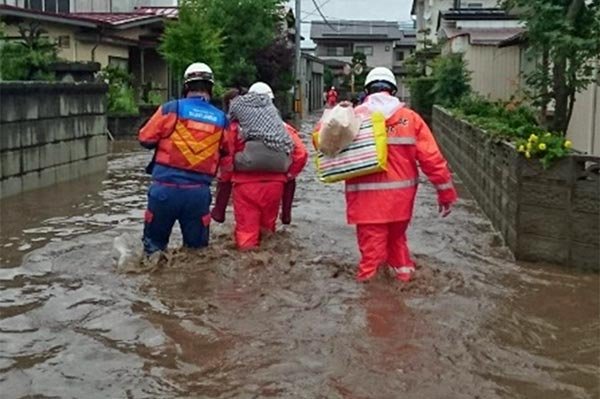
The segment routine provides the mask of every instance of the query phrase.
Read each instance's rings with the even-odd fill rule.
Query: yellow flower
[[[531,159],[531,155],[529,151],[525,152],[525,157],[529,159],[530,157]]]
[[[518,152],[522,153],[525,152],[525,147],[524,145],[520,145],[518,148]]]
[[[532,134],[529,139],[530,142],[536,142],[538,140],[538,136],[537,136],[534,134]]]
[[[532,143],[530,142],[528,142],[526,147],[527,151],[531,151],[532,147]]]
[[[539,149],[539,150],[543,151],[547,149],[545,148],[547,148],[545,143],[540,143],[538,147]]]
[[[564,147],[568,149],[572,148],[572,142],[570,140],[566,140],[564,143]]]

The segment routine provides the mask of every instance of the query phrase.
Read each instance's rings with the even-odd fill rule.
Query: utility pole
[[[295,0],[295,84],[296,88],[295,93],[295,110],[299,118],[302,118],[302,108],[303,104],[302,97],[302,92],[304,85],[301,70],[301,4],[301,0]]]

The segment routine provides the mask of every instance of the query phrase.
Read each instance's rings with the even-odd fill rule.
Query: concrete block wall
[[[452,167],[494,225],[504,237],[508,246],[518,259],[530,261],[544,261],[588,269],[600,270],[600,180],[598,175],[599,157],[573,155],[561,160],[548,170],[544,170],[538,161],[525,159],[519,155],[511,144],[492,140],[489,135],[465,122],[455,118],[444,109],[435,106],[433,114],[433,130],[439,144]]]
[[[22,192],[73,179],[105,169],[108,150],[106,130],[106,85],[94,83],[11,82],[0,82],[0,199]]]

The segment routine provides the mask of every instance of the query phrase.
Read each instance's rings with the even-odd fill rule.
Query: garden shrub
[[[460,102],[462,98],[466,96],[471,92],[470,81],[470,73],[467,68],[464,60],[462,54],[451,54],[439,57],[434,61],[433,69],[433,77],[435,81],[432,92],[435,96],[436,103],[446,107],[453,106]]]
[[[107,66],[102,70],[101,75],[105,82],[109,85],[108,96],[108,112],[112,114],[127,115],[135,115],[139,114],[139,109],[137,104],[135,92],[132,86],[133,78],[128,72],[119,67]]]
[[[4,43],[0,43],[0,80],[11,81],[51,81],[55,80],[54,73],[49,69],[52,63],[58,61],[58,48],[56,44],[41,36],[46,32],[37,25],[33,24],[29,26],[20,26],[21,39]]]
[[[408,83],[410,94],[410,98],[411,108],[421,115],[425,120],[430,121],[431,119],[432,111],[434,103],[434,96],[432,91],[435,83],[435,79],[431,77],[419,77],[410,79]]]
[[[451,110],[455,116],[468,122],[480,128],[493,137],[510,141],[516,144],[517,150],[527,158],[538,158],[545,169],[550,167],[553,162],[567,155],[570,151],[572,144],[559,133],[546,131],[537,122],[534,110],[529,106],[513,102],[489,101],[477,96],[463,97],[459,104]]]

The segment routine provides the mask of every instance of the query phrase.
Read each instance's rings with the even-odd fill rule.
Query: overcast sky
[[[411,20],[410,11],[412,0],[315,0],[320,7],[324,15],[329,19],[381,20],[398,22]],[[313,44],[310,40],[310,21],[315,20],[322,20],[319,14],[316,10],[312,0],[296,0],[301,1],[302,11],[302,20],[306,22],[302,24],[302,34],[305,39],[302,44],[302,47],[309,47]],[[295,6],[295,0],[290,0],[288,2],[293,9]]]

